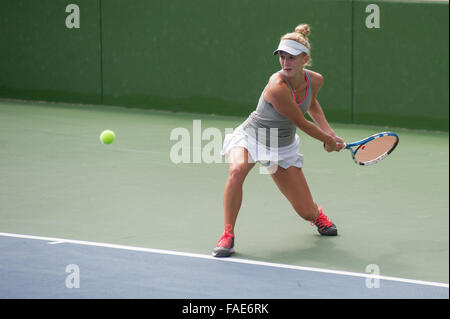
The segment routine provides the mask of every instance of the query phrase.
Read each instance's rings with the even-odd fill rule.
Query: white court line
[[[386,276],[361,273],[334,270],[301,266],[282,264],[235,258],[216,258],[209,255],[173,251],[140,247],[122,245],[116,244],[102,243],[86,241],[67,239],[19,234],[7,233],[0,232],[0,236],[9,237],[29,239],[48,241],[55,244],[66,243],[83,245],[101,247],[137,251],[155,253],[160,254],[180,256],[206,259],[224,262],[228,262],[239,263],[271,267],[289,269],[324,273],[349,276],[384,280],[438,287],[449,288],[449,284],[443,283],[425,281]]]
[[[53,245],[64,243],[66,242],[64,241],[51,241],[53,242],[48,242],[48,244]]]

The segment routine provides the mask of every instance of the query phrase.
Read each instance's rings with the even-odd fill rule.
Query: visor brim
[[[286,52],[291,55],[296,56],[302,53],[304,51],[298,50],[296,50],[292,48],[288,47],[280,46],[278,49],[273,52],[273,55],[275,55],[279,53],[281,51]]]

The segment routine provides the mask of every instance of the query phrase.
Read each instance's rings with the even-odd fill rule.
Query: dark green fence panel
[[[319,100],[330,122],[359,123],[440,130],[448,130],[448,58],[448,2],[337,0],[190,0],[128,0],[2,0],[0,4],[0,97],[83,103],[107,104],[168,110],[246,116],[253,110],[270,75],[280,69],[277,57],[272,55],[282,34],[292,31],[299,23],[309,23],[312,28],[311,36],[313,65],[311,69],[324,75],[325,83],[319,95]],[[73,2],[80,10],[80,28],[68,28],[66,7]],[[379,9],[379,27],[368,27],[366,21],[373,13],[368,6],[375,6]]]
[[[54,0],[1,0],[0,5],[0,97],[55,101],[61,101],[87,103],[101,103],[101,72],[99,3],[95,0],[78,0],[74,1]],[[80,23],[79,28],[67,28],[66,19],[73,11],[66,12],[66,7],[73,3],[77,4],[80,10]]]
[[[128,105],[182,111],[235,115],[248,115],[255,107],[258,99],[270,75],[280,69],[278,58],[272,55],[282,34],[293,31],[299,23],[308,23],[312,26],[311,40],[312,44],[313,68],[325,76],[326,84],[321,92],[320,100],[331,120],[350,122],[351,81],[350,77],[351,49],[351,4],[347,1],[327,1],[285,0],[281,2],[265,0],[193,0],[189,1],[181,0],[133,0],[124,5],[122,0],[102,0],[104,69],[104,102],[110,104]]]
[[[390,1],[354,1],[354,85],[353,89],[354,99],[354,122],[361,123],[441,130],[448,130],[449,120],[449,37],[448,25],[449,18],[448,3],[436,2],[416,2],[410,3]],[[366,9],[369,4],[377,4],[379,8],[380,22],[379,28],[367,28],[365,22],[367,16]]]

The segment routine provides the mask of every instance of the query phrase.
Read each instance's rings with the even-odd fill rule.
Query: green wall
[[[279,69],[278,58],[272,55],[281,35],[291,30],[302,21],[318,21],[313,27],[311,42],[318,44],[313,50],[317,70],[335,70],[328,75],[329,89],[323,92],[323,98],[333,115],[343,121],[350,121],[349,105],[351,96],[350,85],[350,35],[351,17],[348,3],[329,1],[283,0],[283,6],[298,8],[298,10],[282,10],[277,2],[266,0],[250,1],[236,0],[220,1],[202,0],[180,1],[162,1],[134,0],[132,6],[121,6],[122,0],[103,1],[104,103],[143,106],[147,105],[164,109],[224,114],[247,115],[252,111],[270,75]],[[338,11],[340,19],[334,17]]]
[[[355,123],[383,124],[395,126],[444,130],[448,130],[449,120],[449,18],[448,3],[413,3],[378,1],[380,12],[380,29],[365,27],[366,5],[374,1],[354,1],[353,39],[353,114]]]
[[[92,0],[77,0],[73,2],[60,0],[0,0],[0,97],[40,100],[94,103],[101,103],[101,72],[99,2]],[[66,6],[74,2],[81,7],[81,29],[67,29],[65,22],[67,14],[65,10]]]
[[[412,3],[385,1],[313,0],[189,0],[39,0],[1,0],[0,5],[0,97],[117,105],[183,111],[246,116],[253,110],[269,76],[279,69],[278,59],[272,55],[281,35],[292,30],[298,23],[309,23],[312,27],[311,34],[313,69],[325,75],[325,84],[320,93],[319,100],[330,121],[448,130],[448,3]],[[73,2],[80,7],[80,29],[67,29],[65,7]],[[365,24],[367,4],[376,3],[380,9],[380,29],[368,29]]]

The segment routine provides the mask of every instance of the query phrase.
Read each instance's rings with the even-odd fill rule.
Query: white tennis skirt
[[[248,134],[243,128],[243,124],[235,129],[233,133],[225,135],[223,147],[221,153],[228,161],[228,157],[231,150],[236,147],[242,147],[247,149],[250,157],[248,162],[257,162],[270,169],[277,165],[285,169],[291,166],[302,168],[304,159],[303,155],[299,153],[300,145],[300,139],[297,133],[295,135],[295,139],[293,143],[289,145],[277,148],[273,147],[269,147],[264,144],[260,143],[253,137]]]

